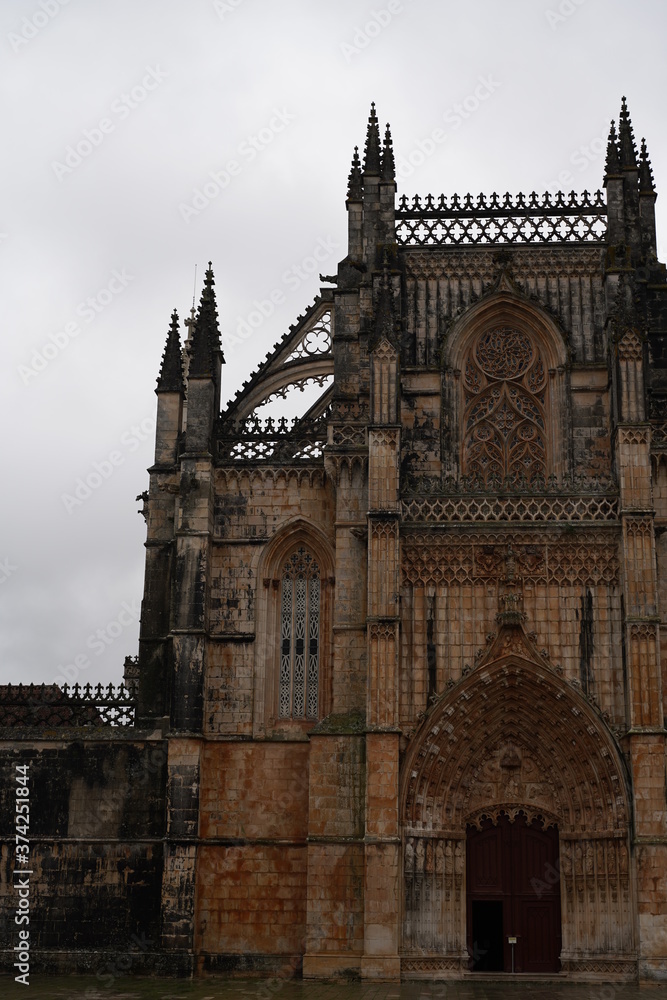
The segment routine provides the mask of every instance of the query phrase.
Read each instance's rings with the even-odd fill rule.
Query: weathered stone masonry
[[[667,818],[663,617],[667,592],[667,272],[656,256],[653,178],[644,142],[638,154],[625,101],[617,125],[611,124],[603,194],[397,198],[392,142],[370,112],[363,163],[355,149],[348,189],[349,246],[336,274],[221,413],[222,355],[211,266],[184,345],[173,313],[158,382],[156,450],[146,500],[146,573],[136,687],[129,693],[8,691],[3,710],[4,767],[31,761],[36,885],[33,943],[35,967],[93,969],[129,950],[135,971],[301,973],[306,977],[443,978],[510,968],[512,936],[517,974],[548,972],[575,979],[667,979]],[[323,389],[317,402],[295,422],[263,416],[265,404],[312,384]],[[3,818],[3,904],[11,914],[11,828]],[[12,927],[5,921],[1,954],[10,965]],[[124,726],[107,724],[124,697]]]

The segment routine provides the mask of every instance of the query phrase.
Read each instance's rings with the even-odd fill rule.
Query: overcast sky
[[[5,424],[0,548],[0,682],[54,682],[79,657],[78,681],[120,681],[124,655],[136,653],[146,531],[134,497],[147,487],[153,452],[154,387],[172,308],[187,316],[197,264],[197,301],[206,260],[213,260],[227,365],[223,371],[223,397],[228,399],[317,292],[319,279],[301,266],[319,246],[323,273],[331,273],[344,255],[346,182],[353,145],[363,146],[369,103],[375,99],[381,123],[391,122],[402,193],[596,189],[601,186],[607,130],[625,92],[638,141],[645,134],[659,193],[667,183],[667,137],[665,129],[667,6],[659,0],[375,0],[281,0],[4,0],[0,6],[0,71],[4,112],[0,238],[3,364],[1,394]],[[278,289],[285,300],[247,338],[237,338],[243,320]],[[659,244],[667,250],[665,202],[657,200]],[[100,484],[86,496],[78,483],[97,471]]]

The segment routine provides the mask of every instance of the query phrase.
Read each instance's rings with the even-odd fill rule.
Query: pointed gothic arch
[[[255,690],[260,696],[255,698],[253,708],[253,728],[256,735],[272,731],[308,728],[331,711],[332,689],[332,649],[331,626],[334,575],[334,557],[330,541],[316,524],[297,516],[283,524],[261,553],[257,565],[258,592],[256,625],[257,637],[255,652]]]
[[[538,306],[518,293],[506,277],[498,289],[468,309],[454,325],[448,335],[443,352],[443,459],[448,474],[464,475],[484,486],[503,480],[542,481],[552,475],[561,476],[568,472],[569,432],[566,403],[568,350],[563,336],[552,319]]]
[[[466,826],[521,815],[530,823],[538,819],[544,828],[557,825],[560,838],[560,885],[562,920],[562,967],[564,971],[622,972],[632,968],[635,952],[629,836],[630,825],[629,782],[624,764],[610,732],[591,706],[536,653],[533,657],[521,629],[503,628],[494,645],[493,657],[468,674],[435,705],[410,742],[402,765],[400,803],[403,850],[403,940],[405,969],[467,969],[465,887]]]

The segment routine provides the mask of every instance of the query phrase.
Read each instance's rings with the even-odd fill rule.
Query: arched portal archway
[[[564,972],[620,974],[635,961],[629,849],[629,798],[625,768],[611,733],[590,705],[534,650],[520,627],[502,627],[489,659],[467,675],[436,704],[411,740],[402,765],[401,810],[403,845],[403,967],[405,974],[454,973],[469,969],[466,903],[466,828],[504,815],[513,820],[521,813],[529,823],[558,827],[562,934],[561,965]]]

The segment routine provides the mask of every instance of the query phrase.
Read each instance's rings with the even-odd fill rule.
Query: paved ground
[[[30,1000],[271,1000],[407,1000],[626,1000],[667,1000],[667,986],[649,986],[601,984],[571,984],[548,982],[471,981],[452,983],[416,983],[369,985],[358,983],[346,985],[280,980],[235,980],[209,979],[192,982],[133,978],[101,983],[94,978],[82,977],[51,978],[31,975],[28,988],[5,977],[0,977],[0,996],[5,1000],[21,997]]]

